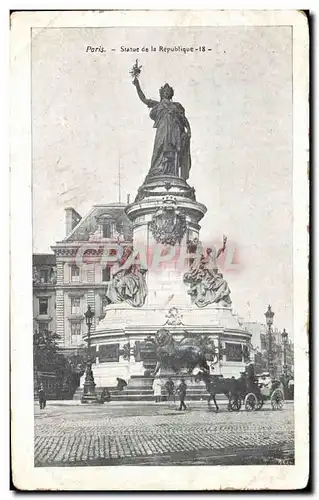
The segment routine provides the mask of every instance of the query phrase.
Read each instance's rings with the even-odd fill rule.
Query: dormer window
[[[113,239],[115,236],[116,228],[116,224],[111,214],[102,214],[97,218],[97,222],[101,229],[101,234],[103,239]]]
[[[102,230],[103,238],[111,238],[112,236],[112,223],[108,221],[109,222],[104,222],[102,226]]]

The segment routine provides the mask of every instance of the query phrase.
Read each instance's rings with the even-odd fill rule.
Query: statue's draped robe
[[[148,175],[150,177],[161,175],[179,175],[172,167],[172,163],[167,162],[167,157],[175,158],[175,166],[179,167],[180,171],[180,175],[183,179],[187,180],[189,176],[189,171],[191,167],[190,144],[190,139],[185,130],[185,111],[181,104],[163,98],[160,102],[150,101],[150,107],[152,107],[150,114],[151,119],[154,120],[154,128],[157,128],[155,139],[150,169]]]
[[[147,294],[147,287],[144,275],[137,266],[133,265],[128,269],[120,270],[114,274],[107,293],[108,299],[113,303],[118,303],[124,301],[134,307],[140,307],[144,305]]]
[[[184,282],[190,284],[190,288],[189,292],[192,297],[195,304],[199,307],[204,307],[212,303],[217,303],[221,301],[227,304],[231,305],[230,294],[230,290],[226,281],[219,272],[216,263],[216,254],[215,252],[211,255],[206,257],[202,256],[200,260],[194,260],[190,268],[189,272],[185,273],[184,278]]]

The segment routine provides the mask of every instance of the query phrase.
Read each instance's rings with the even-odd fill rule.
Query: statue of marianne
[[[160,97],[160,101],[147,99],[141,89],[137,74],[135,76],[132,83],[136,88],[138,96],[142,102],[151,108],[150,117],[154,122],[154,128],[157,128],[156,133],[150,169],[146,178],[157,176],[166,175],[172,175],[180,177],[187,181],[191,165],[190,144],[191,132],[190,125],[185,115],[185,111],[181,104],[172,101],[174,91],[172,87],[166,83],[159,91]]]

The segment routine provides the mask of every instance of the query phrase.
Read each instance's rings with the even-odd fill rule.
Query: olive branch
[[[139,67],[138,63],[138,59],[136,59],[136,61],[131,70],[130,69],[130,73],[133,79],[138,78],[141,73],[141,68],[142,68],[141,64]]]

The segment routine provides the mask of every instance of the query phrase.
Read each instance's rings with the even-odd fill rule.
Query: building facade
[[[114,203],[109,205],[97,205],[83,218],[72,208],[66,208],[65,213],[65,221],[66,235],[64,239],[52,246],[53,254],[33,254],[33,302],[34,330],[47,330],[57,333],[60,338],[59,343],[61,348],[70,353],[85,345],[83,338],[87,334],[84,315],[89,304],[95,313],[91,331],[94,332],[96,326],[103,317],[103,309],[107,302],[106,295],[107,288],[110,281],[111,271],[110,265],[103,265],[103,252],[108,244],[120,244],[124,247],[131,244],[131,235],[130,224],[124,212],[125,204]]]
[[[85,313],[89,304],[95,313],[91,330],[93,334],[96,326],[103,317],[103,309],[106,304],[106,292],[111,278],[111,265],[102,262],[109,260],[103,254],[109,246],[120,244],[124,246],[131,244],[131,235],[130,224],[124,212],[124,204],[115,203],[107,205],[95,205],[83,219],[74,209],[69,208],[65,210],[66,224],[66,235],[64,239],[52,246],[56,263],[56,332],[60,337],[61,347],[68,350],[76,349],[84,344],[83,339],[86,334]]]
[[[268,363],[269,349],[271,349],[271,356],[273,364],[273,370],[275,378],[279,378],[284,372],[284,360],[286,357],[286,367],[285,369],[288,376],[293,376],[294,370],[294,344],[289,338],[284,346],[281,333],[276,327],[272,331],[270,340],[268,329],[265,324],[256,322],[243,322],[244,327],[252,334],[251,340],[253,355],[257,372],[260,372],[268,370]]]
[[[56,286],[57,282],[56,273],[56,259],[54,254],[33,254],[33,312],[34,330],[40,331],[47,330],[54,332],[56,331]]]

